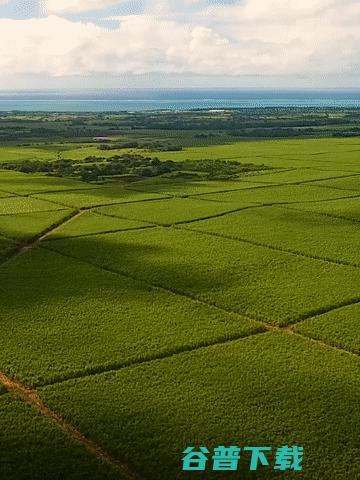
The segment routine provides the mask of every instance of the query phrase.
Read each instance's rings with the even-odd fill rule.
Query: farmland
[[[359,360],[360,338],[360,140],[355,136],[343,137],[341,132],[354,126],[357,112],[338,112],[344,123],[337,125],[328,118],[327,139],[317,131],[324,113],[314,112],[312,119],[294,110],[286,113],[293,136],[281,127],[271,109],[267,112],[271,139],[253,138],[263,122],[255,113],[225,112],[215,120],[209,113],[157,114],[82,115],[3,115],[0,134],[0,252],[0,477],[9,480],[106,480],[279,479],[284,477],[273,468],[276,448],[286,444],[304,446],[303,470],[284,472],[288,478],[311,480],[355,480],[359,472],[360,388]],[[190,446],[214,448],[220,445],[269,446],[268,465],[249,472],[249,453],[242,451],[238,472],[211,471],[211,457],[206,472],[181,472],[184,448]],[[18,144],[11,131],[14,125],[23,125],[27,144]],[[304,137],[300,138],[298,123],[316,122]],[[194,129],[176,130],[180,121]],[[91,137],[96,135],[108,137],[103,144]],[[232,121],[231,135],[225,121]],[[245,118],[249,127],[238,126]]]

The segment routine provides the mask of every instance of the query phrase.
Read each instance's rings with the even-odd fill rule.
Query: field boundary
[[[360,264],[348,262],[344,260],[337,260],[326,257],[322,257],[315,255],[307,254],[300,251],[283,248],[279,246],[273,245],[233,236],[210,231],[206,231],[198,229],[187,228],[183,226],[184,224],[177,223],[179,224],[174,224],[174,228],[176,228],[180,230],[184,230],[192,232],[197,232],[201,234],[218,237],[240,242],[281,252],[300,257],[332,264],[339,265],[349,266],[355,268],[359,268]],[[196,223],[194,222],[187,222],[190,223]]]
[[[37,392],[8,377],[5,373],[0,372],[0,381],[9,393],[13,394],[31,406],[63,431],[66,436],[73,441],[81,445],[91,454],[103,463],[107,464],[122,475],[122,478],[129,480],[141,480],[143,479],[126,464],[114,458],[102,447],[86,437],[76,428],[57,413],[48,407],[41,399]]]
[[[189,299],[193,301],[218,310],[228,314],[237,315],[242,319],[251,320],[259,323],[266,330],[271,331],[278,330],[287,331],[304,321],[335,310],[352,305],[360,303],[360,297],[354,297],[348,300],[345,300],[332,305],[325,306],[305,313],[300,317],[284,325],[274,325],[263,320],[252,316],[221,307],[213,303],[209,303],[195,296],[188,293],[153,284],[124,272],[102,266],[66,253],[55,250],[43,244],[39,247],[56,254],[71,259],[109,273],[113,275],[124,277],[143,284],[153,289],[172,294]],[[335,347],[335,346],[322,341],[318,342],[330,347],[345,352],[350,355],[359,356],[348,350]],[[299,333],[297,333],[305,338],[312,338]],[[251,334],[246,336],[239,337],[244,338],[257,334]],[[258,333],[264,333],[263,331]]]

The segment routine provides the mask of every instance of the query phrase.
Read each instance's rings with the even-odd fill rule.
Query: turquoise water
[[[249,90],[221,89],[211,90],[207,89],[159,90],[152,89],[142,90],[116,90],[43,92],[36,91],[20,92],[0,92],[0,111],[50,111],[69,112],[135,111],[168,110],[218,109],[235,108],[256,108],[291,107],[307,108],[311,107],[324,108],[360,108],[360,91],[351,90],[261,91]]]

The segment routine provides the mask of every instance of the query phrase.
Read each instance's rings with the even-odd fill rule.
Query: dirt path
[[[0,381],[10,393],[14,394],[25,402],[29,404],[44,416],[48,418],[62,430],[71,440],[81,444],[85,449],[99,460],[107,464],[120,473],[123,480],[142,480],[139,475],[131,471],[128,465],[115,459],[107,452],[103,448],[87,438],[71,424],[62,418],[62,417],[45,405],[35,390],[31,390],[20,383],[11,379],[0,371]]]

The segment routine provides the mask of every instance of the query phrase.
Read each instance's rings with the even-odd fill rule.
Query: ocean
[[[307,108],[311,107],[324,108],[360,108],[360,90],[271,90],[207,89],[105,89],[99,90],[35,91],[0,91],[0,111],[6,112],[17,111],[36,112],[34,111],[57,112],[109,112],[124,111],[133,112],[167,110],[176,110],[181,111],[199,109],[259,108],[276,107],[292,107]]]

